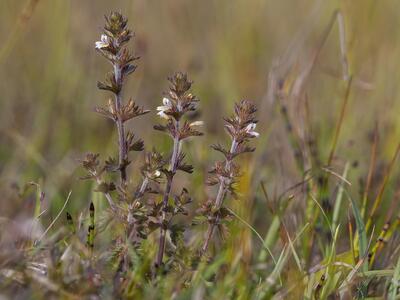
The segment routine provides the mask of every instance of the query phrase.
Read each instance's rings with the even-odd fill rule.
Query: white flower
[[[109,45],[110,45],[108,36],[104,34],[101,35],[101,40],[96,42],[95,44],[95,48],[97,49],[101,49],[109,47]]]
[[[171,106],[171,102],[168,98],[164,97],[163,99],[163,103],[165,106],[169,106],[170,107]]]
[[[157,109],[159,111],[164,111],[168,110],[173,107],[172,106],[171,101],[167,98],[164,97],[163,100],[163,106],[158,106]]]
[[[254,131],[254,130],[256,127],[256,123],[251,123],[246,126],[245,131],[247,133],[253,137],[259,137],[259,133]]]
[[[195,126],[203,126],[204,124],[204,122],[202,121],[197,121],[190,123],[189,127],[190,125],[190,127]]]
[[[160,117],[168,120],[170,117],[162,111],[161,111],[157,113],[158,117],[159,115]]]
[[[158,113],[156,114],[158,115],[162,118],[169,119],[170,117],[165,113],[166,111],[171,109],[172,108],[172,104],[170,100],[168,98],[164,97],[163,100],[163,106],[158,106],[157,109]]]
[[[158,170],[157,169],[154,173],[155,178],[156,177],[160,177],[161,176],[161,172]]]

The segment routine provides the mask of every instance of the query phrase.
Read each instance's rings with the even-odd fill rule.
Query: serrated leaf
[[[105,162],[105,167],[104,167],[107,172],[115,172],[119,170],[119,164],[115,158],[109,157]]]
[[[144,149],[144,141],[140,139],[130,145],[129,147],[129,151],[143,151]]]

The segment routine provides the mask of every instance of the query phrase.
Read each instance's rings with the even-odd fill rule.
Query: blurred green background
[[[259,103],[259,130],[261,137],[257,143],[258,148],[252,162],[258,164],[253,173],[255,187],[261,180],[266,181],[270,190],[278,193],[299,180],[302,175],[297,173],[284,124],[271,94],[271,78],[284,81],[284,89],[290,87],[309,67],[335,10],[340,9],[344,17],[347,53],[350,70],[354,77],[350,99],[335,161],[338,165],[358,159],[360,171],[352,173],[351,181],[357,181],[357,173],[367,171],[369,158],[369,135],[378,121],[381,135],[379,155],[387,159],[392,154],[400,136],[399,76],[400,72],[400,2],[396,0],[320,1],[299,0],[267,1],[254,0],[206,1],[170,0],[160,1],[138,0],[132,1],[24,0],[0,0],[0,166],[1,212],[14,215],[16,209],[30,204],[15,201],[15,184],[22,185],[29,181],[39,182],[46,193],[47,205],[61,206],[69,190],[74,190],[70,205],[76,208],[87,205],[91,184],[77,180],[80,174],[78,159],[87,151],[98,152],[105,158],[116,153],[116,133],[112,123],[93,113],[93,107],[106,103],[108,95],[96,88],[96,82],[103,79],[110,66],[93,48],[100,36],[105,14],[117,9],[124,13],[136,35],[131,48],[141,57],[137,71],[129,78],[124,94],[153,112],[128,124],[145,142],[146,148],[156,147],[167,152],[171,142],[151,127],[158,121],[155,111],[168,87],[167,77],[177,70],[187,72],[194,81],[194,92],[200,99],[201,119],[205,121],[205,138],[195,140],[186,148],[197,172],[190,179],[199,198],[204,196],[202,185],[206,171],[218,156],[210,153],[208,145],[224,139],[222,116],[231,113],[233,102],[245,98]],[[310,123],[318,137],[321,156],[327,159],[344,89],[338,28],[335,23],[309,75],[304,79],[300,97],[287,97],[286,102],[300,136],[305,123]],[[309,106],[308,118],[301,113],[305,98]],[[137,183],[139,173],[131,168],[132,179]],[[140,154],[133,158],[137,162],[143,158]]]

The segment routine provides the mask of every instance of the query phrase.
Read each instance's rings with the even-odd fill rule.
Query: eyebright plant
[[[211,186],[218,185],[218,191],[215,199],[206,201],[200,210],[203,216],[207,218],[208,224],[208,228],[203,245],[201,249],[201,254],[204,254],[207,250],[215,228],[221,225],[221,221],[230,215],[229,211],[222,205],[228,192],[235,198],[238,196],[235,190],[235,184],[240,174],[240,169],[239,165],[235,164],[234,159],[241,154],[248,152],[252,152],[256,149],[247,145],[250,139],[258,137],[259,133],[255,131],[257,121],[255,118],[256,108],[249,100],[243,100],[235,105],[234,115],[225,119],[225,128],[231,140],[231,144],[229,150],[218,144],[211,147],[224,155],[225,160],[216,162],[213,168],[210,172],[211,176],[208,179],[207,183]]]
[[[116,125],[118,133],[119,154],[117,165],[115,160],[109,160],[107,168],[111,170],[119,170],[121,174],[121,183],[124,185],[127,179],[126,169],[130,162],[128,156],[129,151],[143,151],[143,140],[135,140],[133,132],[125,131],[125,122],[141,115],[148,113],[149,111],[137,106],[131,98],[125,105],[123,99],[123,86],[128,76],[136,70],[136,66],[132,63],[139,58],[130,53],[126,45],[132,37],[132,33],[127,27],[127,21],[120,13],[113,13],[106,17],[106,22],[103,33],[100,41],[96,42],[95,47],[113,66],[113,70],[108,73],[104,82],[98,82],[98,88],[104,90],[114,93],[114,99],[109,98],[107,107],[97,107],[96,112],[114,121]]]
[[[147,211],[145,205],[139,201],[147,192],[151,192],[150,181],[157,182],[161,175],[160,170],[164,163],[162,156],[154,150],[145,155],[145,162],[141,169],[142,183],[133,192],[127,173],[127,168],[131,162],[129,156],[130,152],[140,151],[144,150],[144,141],[136,138],[133,132],[125,129],[125,122],[150,112],[140,107],[131,99],[124,101],[123,96],[123,88],[128,76],[134,72],[137,66],[133,63],[139,59],[129,51],[127,44],[133,36],[132,32],[127,26],[127,20],[119,12],[114,12],[105,17],[105,25],[100,40],[95,43],[95,49],[110,62],[113,68],[107,75],[104,82],[98,82],[98,88],[112,93],[113,97],[109,98],[106,106],[99,106],[95,108],[96,112],[114,122],[118,135],[118,158],[110,157],[103,163],[99,162],[99,154],[88,153],[81,163],[88,173],[82,179],[94,179],[97,184],[96,191],[104,193],[115,218],[121,222],[125,227],[127,242],[135,246],[139,245],[142,238],[147,237],[148,225]],[[121,173],[119,183],[106,180],[108,174],[117,173]],[[121,253],[121,264],[127,266],[126,253]],[[117,198],[111,194],[117,191]]]
[[[178,73],[169,79],[170,83],[170,88],[167,94],[163,99],[163,105],[158,107],[157,106],[158,114],[161,118],[166,119],[166,124],[153,126],[155,129],[167,133],[171,138],[173,142],[173,147],[168,169],[162,170],[166,177],[166,183],[163,195],[161,213],[161,217],[159,247],[156,262],[156,266],[162,265],[165,248],[166,234],[174,212],[171,215],[171,209],[168,204],[174,177],[178,170],[189,173],[193,173],[193,167],[184,162],[185,155],[181,148],[182,141],[190,137],[197,136],[202,136],[201,132],[197,130],[197,127],[203,125],[201,121],[190,122],[184,119],[187,113],[196,111],[198,100],[190,91],[192,83],[188,78],[186,74]],[[188,194],[185,189],[181,196]]]

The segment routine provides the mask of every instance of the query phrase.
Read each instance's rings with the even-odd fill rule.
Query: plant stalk
[[[119,164],[121,175],[121,180],[124,185],[127,180],[125,160],[127,159],[127,152],[125,138],[125,133],[124,124],[121,118],[120,112],[122,104],[122,81],[121,68],[118,63],[114,63],[114,73],[115,81],[121,88],[118,93],[115,94],[115,106],[117,113],[118,111],[118,116],[115,122],[117,127],[118,133],[119,155]]]
[[[172,174],[167,178],[167,182],[163,197],[162,212],[162,217],[160,230],[159,247],[156,262],[157,267],[161,266],[163,260],[163,256],[165,251],[165,244],[167,229],[166,219],[167,215],[166,214],[166,210],[168,205],[168,201],[172,185],[173,178],[176,172],[177,166],[178,157],[180,148],[179,129],[179,121],[175,122],[176,133],[174,139],[173,151],[170,163],[169,169]]]
[[[231,178],[223,178],[220,183],[217,195],[215,202],[214,208],[217,213],[222,206],[224,201],[227,189],[231,181]],[[201,257],[207,251],[209,243],[211,239],[216,226],[220,220],[220,215],[218,214],[215,219],[210,222],[208,227],[204,243],[201,249]],[[225,166],[225,171],[230,171],[231,166],[233,158],[228,158],[230,159],[226,159]],[[230,152],[231,154],[235,153],[236,149],[238,145],[235,139],[233,139],[231,146]]]

